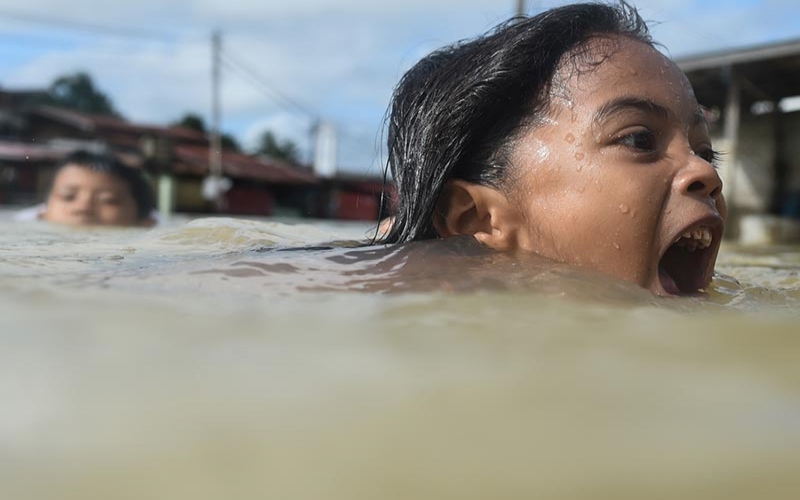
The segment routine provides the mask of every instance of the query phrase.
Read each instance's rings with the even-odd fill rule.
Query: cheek
[[[45,213],[49,215],[59,215],[69,213],[73,208],[72,202],[56,198],[52,199],[47,199]]]
[[[131,200],[127,201],[126,203],[103,205],[98,208],[99,217],[106,222],[118,224],[131,224],[137,221],[137,211],[135,203]]]
[[[724,195],[720,194],[716,204],[717,209],[723,219],[724,222],[727,222],[727,214],[728,216],[727,204]]]
[[[115,205],[106,205],[98,208],[98,212],[104,217],[111,219],[118,219],[127,217],[131,211],[125,206]]]
[[[593,239],[596,243],[596,248],[606,248],[613,251],[624,251],[635,252],[649,245],[661,217],[661,209],[663,202],[649,183],[631,182],[617,176],[588,176],[584,184],[579,184],[571,196],[565,198],[567,210],[565,220],[584,233],[583,239]]]

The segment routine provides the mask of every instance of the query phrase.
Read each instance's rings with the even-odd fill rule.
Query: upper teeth
[[[699,248],[704,249],[710,246],[712,239],[712,237],[710,229],[706,227],[699,227],[685,232],[677,238],[675,244],[684,247],[687,251],[692,252]]]

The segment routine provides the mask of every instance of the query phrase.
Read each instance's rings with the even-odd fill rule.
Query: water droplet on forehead
[[[575,141],[575,137],[572,133],[568,133],[565,137],[565,139],[568,143],[572,143]]]
[[[619,209],[621,213],[626,214],[630,212],[630,208],[628,205],[624,204],[620,204]]]
[[[585,154],[581,152],[579,152],[574,155],[575,159],[579,161],[583,159],[585,156]]]

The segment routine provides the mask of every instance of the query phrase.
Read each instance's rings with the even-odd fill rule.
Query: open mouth
[[[684,231],[667,250],[659,263],[659,279],[664,290],[670,295],[691,295],[702,291],[707,285],[710,280],[710,263],[714,256],[716,245],[712,245],[715,233],[709,226],[701,225]]]

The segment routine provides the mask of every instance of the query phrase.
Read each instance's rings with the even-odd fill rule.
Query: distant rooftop
[[[676,58],[674,60],[687,75],[694,88],[700,103],[709,106],[723,106],[729,81],[733,75],[741,84],[743,91],[743,104],[748,105],[756,101],[778,101],[784,98],[800,95],[800,39],[793,39],[780,42],[711,52]]]
[[[773,43],[735,48],[701,53],[675,58],[674,60],[684,72],[734,65],[785,58],[797,58],[800,54],[800,39],[792,39]]]

